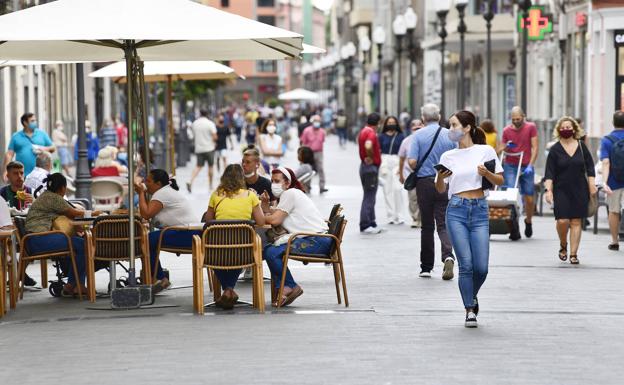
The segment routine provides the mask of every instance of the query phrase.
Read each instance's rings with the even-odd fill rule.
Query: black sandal
[[[559,257],[560,260],[562,261],[566,261],[568,257],[567,254],[567,243],[565,244],[560,244]]]
[[[619,243],[615,243],[613,244],[609,244],[608,249],[614,251],[619,251]]]
[[[577,255],[570,255],[570,263],[574,265],[578,265],[579,263],[579,261]]]

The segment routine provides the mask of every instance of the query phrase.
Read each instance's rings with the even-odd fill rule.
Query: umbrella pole
[[[127,78],[126,86],[127,96],[127,106],[128,134],[127,143],[128,165],[128,175],[129,181],[128,185],[129,239],[129,269],[128,274],[129,286],[136,286],[135,253],[135,235],[134,214],[135,210],[134,203],[134,186],[133,182],[134,168],[134,129],[135,125],[134,108],[134,97],[135,75],[136,55],[135,42],[132,40],[126,40],[124,44]]]
[[[139,99],[141,105],[140,109],[142,117],[143,133],[144,141],[143,156],[144,164],[146,175],[148,175],[150,171],[149,142],[149,132],[147,112],[147,95],[145,92],[144,69],[144,62],[138,59],[137,63],[139,72],[139,95],[141,96]]]
[[[173,118],[172,81],[172,75],[167,75],[167,91],[166,95],[167,115],[167,124],[169,136],[169,145],[170,167],[170,173],[174,178],[176,173],[175,160],[175,150],[174,133]]]

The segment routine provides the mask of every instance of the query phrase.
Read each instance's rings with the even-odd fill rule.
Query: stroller
[[[510,240],[515,241],[521,239],[519,223],[521,197],[518,186],[520,176],[523,153],[509,153],[503,152],[501,155],[501,164],[506,157],[519,157],[518,168],[516,175],[514,187],[501,190],[498,187],[494,190],[489,192],[487,199],[489,207],[489,220],[490,234],[510,234]]]

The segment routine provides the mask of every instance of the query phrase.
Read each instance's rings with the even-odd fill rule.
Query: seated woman
[[[25,225],[27,233],[37,233],[51,231],[54,222],[58,217],[63,216],[72,219],[84,216],[84,211],[72,207],[64,198],[67,188],[67,180],[60,172],[48,175],[44,180],[46,190],[34,201],[27,215]],[[85,296],[87,292],[84,286],[85,276],[85,246],[84,239],[78,236],[72,236],[71,241],[73,248],[79,277],[75,277],[74,271],[68,258],[61,259],[61,268],[68,278],[68,283],[63,287],[62,295],[68,297],[78,294],[78,284],[82,285],[82,292]],[[66,237],[60,234],[50,234],[45,236],[28,239],[27,248],[31,253],[44,253],[68,248]],[[96,270],[107,266],[106,262],[96,263]],[[99,215],[98,211],[92,214]]]
[[[179,190],[176,180],[170,178],[167,172],[161,169],[152,169],[143,183],[135,183],[135,190],[139,197],[139,209],[141,217],[148,220],[154,218],[156,222],[156,227],[162,228],[170,226],[187,226],[199,222],[199,216],[195,213],[191,204]],[[201,230],[195,231],[166,231],[162,244],[171,247],[190,248],[192,244],[192,235],[201,234]],[[171,283],[165,274],[159,261],[153,292],[157,293],[170,287]],[[149,248],[152,267],[155,262],[158,251],[158,244],[161,231],[157,230],[149,233]],[[151,194],[151,200],[147,200],[146,193]]]
[[[91,171],[91,176],[94,177],[121,176],[119,175],[123,173],[127,173],[127,168],[116,161],[117,157],[117,149],[111,146],[107,146],[99,150],[97,158],[95,161],[95,167]]]
[[[277,289],[284,283],[284,288],[280,306],[285,306],[290,304],[304,292],[294,279],[288,269],[285,282],[281,283],[281,278],[283,266],[283,256],[285,252],[290,234],[297,233],[316,233],[320,234],[327,233],[328,227],[324,219],[310,198],[303,192],[303,188],[292,170],[284,167],[280,167],[272,171],[272,192],[279,201],[275,209],[268,209],[268,202],[263,201],[263,208],[265,212],[269,211],[265,218],[267,223],[273,226],[281,225],[288,233],[280,237],[264,248],[263,256],[268,265]],[[310,236],[296,239],[293,243],[291,249],[293,253],[301,252],[319,254],[329,253],[332,243],[331,238]],[[272,305],[277,307],[277,301]]]
[[[315,167],[314,154],[310,147],[302,146],[297,149],[298,159],[300,163],[299,167],[295,171],[295,176],[300,180],[302,176],[311,174],[314,170]],[[302,183],[308,193],[311,191],[311,184],[312,178],[310,177],[306,181]]]
[[[244,177],[244,173],[242,167],[237,164],[230,164],[225,169],[220,181],[220,184],[215,192],[211,195],[208,209],[206,216],[206,221],[217,220],[254,220],[258,226],[264,225],[265,221],[258,196],[253,192],[247,189]],[[215,273],[224,291],[218,303],[223,309],[232,309],[238,300],[238,296],[234,290],[235,285],[242,270],[238,269],[236,270],[215,270]]]

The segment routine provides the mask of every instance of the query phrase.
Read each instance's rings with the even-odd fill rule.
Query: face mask
[[[281,184],[279,183],[272,183],[271,188],[271,190],[274,196],[278,198],[280,197],[284,190]]]
[[[34,122],[30,122],[28,125],[28,127],[32,130],[36,129],[38,126],[37,127],[37,123],[36,121]]]
[[[399,129],[398,125],[387,125],[386,128],[387,131],[397,131],[398,133]]]
[[[561,130],[560,129],[559,134],[560,137],[565,139],[570,138],[574,135],[574,130]]]
[[[266,129],[269,134],[274,134],[276,131],[276,126],[272,125],[268,125]]]
[[[251,178],[256,174],[255,171],[249,174],[244,174],[244,177],[247,178]]]
[[[321,127],[321,123],[319,122],[314,122],[313,125],[313,127],[318,129],[319,128]]]
[[[518,122],[514,122],[513,124],[516,128],[520,128],[522,127],[524,122],[522,121]]]
[[[461,130],[450,129],[448,135],[448,136],[451,141],[458,142],[465,136],[465,132],[464,131],[460,129]]]

